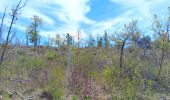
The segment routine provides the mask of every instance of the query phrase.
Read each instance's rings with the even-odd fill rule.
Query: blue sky
[[[80,30],[82,38],[84,38],[91,34],[94,36],[103,34],[105,30],[107,30],[109,34],[113,34],[115,31],[120,29],[123,24],[127,23],[132,20],[138,19],[140,28],[144,34],[148,29],[148,28],[151,23],[152,17],[154,14],[158,14],[161,18],[168,16],[168,6],[170,6],[170,1],[168,0],[28,0],[26,7],[22,10],[18,20],[14,27],[20,36],[24,36],[25,29],[30,23],[30,18],[34,15],[36,15],[40,17],[43,21],[42,25],[40,29],[40,34],[44,37],[48,37],[48,36],[52,37],[56,34],[64,34],[69,33],[74,37],[78,36],[77,35],[77,30]],[[2,13],[4,8],[4,6],[8,6],[8,11],[9,13],[11,7],[16,4],[18,0],[0,0],[0,13]],[[8,25],[9,20],[7,17],[6,21],[6,25]]]

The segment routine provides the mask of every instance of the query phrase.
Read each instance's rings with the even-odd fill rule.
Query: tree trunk
[[[161,73],[163,64],[165,53],[164,49],[161,50],[161,55],[160,66],[158,74],[156,80],[158,80]]]
[[[0,58],[0,66],[2,63],[4,58],[5,52],[6,52],[9,41],[9,38],[13,24],[15,19],[16,15],[13,15],[12,18],[9,29],[7,35],[4,47]],[[16,13],[16,10],[13,12]]]
[[[120,64],[120,68],[124,67],[123,66],[123,58],[124,48],[126,40],[124,41],[123,42],[123,43],[121,47],[120,59],[119,64]]]

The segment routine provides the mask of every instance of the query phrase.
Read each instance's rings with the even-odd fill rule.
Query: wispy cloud
[[[92,18],[87,15],[92,12],[90,11],[94,8],[89,4],[94,2],[92,0],[53,0],[28,0],[27,6],[23,9],[19,18],[20,19],[25,19],[23,20],[19,20],[17,24],[16,23],[16,28],[25,31],[24,27],[25,27],[30,24],[30,18],[34,15],[36,15],[43,19],[43,26],[40,31],[40,34],[47,37],[48,36],[54,36],[58,33],[63,34],[69,33],[74,37],[76,38],[78,29],[81,31],[82,37],[87,37],[87,35],[91,33],[95,35],[99,35],[105,32],[103,30],[107,30],[111,33],[113,33],[116,29],[120,29],[121,25],[128,22],[133,19],[135,19],[139,20],[139,23],[145,27],[144,23],[148,25],[149,21],[154,14],[158,14],[164,17],[167,13],[167,8],[170,4],[169,0],[107,0],[114,5],[111,6],[116,5],[120,7],[117,9],[113,7],[110,7],[114,9],[113,10],[118,10],[118,12],[115,16],[107,18],[104,18],[100,20],[95,19],[93,18],[97,18],[97,15],[91,14],[96,17]],[[0,12],[2,12],[4,7],[4,6],[8,5],[9,6],[10,4],[9,10],[11,6],[17,3],[17,0],[0,0],[1,5],[3,6],[0,6]],[[105,11],[108,13],[101,13],[104,14],[108,14],[107,16],[114,12],[109,11]],[[93,4],[100,9],[100,6]],[[86,27],[85,28],[82,24],[86,25]],[[105,6],[105,3],[101,4]],[[119,10],[120,8],[125,10]],[[104,1],[99,1],[102,2]]]
[[[123,9],[127,9],[123,12],[120,12],[118,16],[116,17],[110,18],[106,20],[99,21],[91,25],[90,30],[94,35],[100,35],[104,33],[104,30],[108,30],[110,33],[114,33],[114,31],[119,30],[123,24],[125,24],[132,20],[138,20],[141,29],[147,30],[149,26],[151,23],[151,19],[154,14],[157,14],[162,16],[166,16],[167,13],[168,15],[167,9],[169,5],[170,7],[170,2],[167,1],[169,0],[110,0],[111,2],[120,5]]]
[[[50,1],[48,0],[43,0],[45,1],[41,1],[41,4],[48,4],[47,7],[50,11],[45,8],[43,8],[42,6],[39,8],[39,6],[37,7],[36,8],[37,5],[32,5],[35,6],[35,7],[34,11],[29,11],[28,9],[29,12],[39,16],[43,18],[42,19],[47,21],[48,22],[47,24],[48,26],[46,27],[50,27],[49,25],[53,26],[55,22],[56,23],[57,23],[61,22],[62,24],[58,26],[54,29],[50,31],[43,32],[43,35],[50,34],[53,36],[53,34],[60,33],[69,33],[73,36],[75,37],[77,35],[75,35],[80,26],[80,23],[85,23],[89,24],[94,22],[92,21],[86,17],[86,15],[90,10],[90,6],[89,8],[88,1],[90,0],[69,0],[69,3],[68,0],[61,0],[63,1],[56,0],[48,2]],[[39,13],[44,13],[42,12],[36,12],[40,10],[39,9],[44,9],[44,10],[46,9],[49,14],[50,14],[51,19],[47,17],[49,15],[43,15]],[[40,0],[34,1],[40,3]],[[28,13],[26,16],[29,15]],[[53,17],[54,19],[51,18]]]

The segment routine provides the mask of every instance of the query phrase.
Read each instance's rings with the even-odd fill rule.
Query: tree
[[[6,14],[6,7],[4,11],[4,12],[1,18],[0,31],[0,44],[1,44],[3,40],[2,41],[2,36],[3,34],[2,33],[4,21]]]
[[[103,38],[101,37],[97,37],[97,44],[98,48],[102,48],[103,46]]]
[[[159,69],[158,74],[156,78],[156,80],[158,80],[161,73],[164,62],[165,56],[169,47],[169,34],[168,32],[170,31],[166,30],[169,28],[167,26],[167,29],[164,28],[164,26],[161,22],[157,15],[154,15],[152,26],[152,29],[154,33],[156,39],[155,42],[156,48],[160,49],[161,53],[161,55],[159,63]]]
[[[90,34],[88,40],[88,47],[94,47],[95,45],[95,40],[92,35],[93,34]]]
[[[50,47],[53,45],[54,39],[48,35],[47,40],[47,46]]]
[[[151,37],[149,36],[143,36],[142,38],[138,38],[136,41],[136,46],[141,48],[144,49],[143,56],[142,54],[141,59],[142,61],[144,57],[148,49],[149,49],[153,46],[151,46],[152,44]]]
[[[80,46],[80,40],[81,36],[81,32],[78,28],[77,35],[78,49]]]
[[[167,20],[165,24],[165,29],[168,35],[168,42],[170,42],[170,32],[169,34],[170,28],[170,7],[168,7],[169,14]]]
[[[71,35],[68,33],[67,33],[66,37],[67,41],[66,39],[67,43],[67,46],[69,46],[73,44],[73,40]]]
[[[10,23],[6,37],[4,44],[4,45],[0,58],[0,66],[2,64],[6,50],[7,50],[7,47],[9,43],[10,39],[11,31],[13,27],[13,25],[17,19],[17,18],[19,14],[18,12],[24,7],[25,7],[27,0],[22,4],[22,0],[20,0],[17,5],[13,8],[11,14],[10,12],[11,16],[11,20]],[[2,35],[2,31],[3,21],[5,18],[6,9],[5,8],[4,14],[2,18],[3,18],[1,24],[0,30],[0,34]]]
[[[28,30],[30,42],[33,43],[34,49],[34,54],[35,52],[35,48],[38,44],[38,42],[40,38],[38,28],[41,24],[42,23],[42,19],[37,16],[34,15],[32,19],[32,22],[30,26],[28,28],[30,29]]]
[[[26,28],[26,34],[25,39],[26,37],[26,41],[25,45],[28,46],[29,44],[29,34],[28,30],[30,29]]]
[[[119,48],[120,46],[120,54],[119,67],[122,68],[123,66],[123,59],[124,49],[125,45],[130,43],[134,38],[136,35],[137,33],[138,35],[137,22],[136,20],[129,23],[130,24],[125,24],[123,28],[121,33],[117,35],[118,36],[113,38],[113,39],[118,45]],[[128,41],[129,43],[127,43]]]
[[[138,38],[137,42],[136,40],[136,44],[139,48],[140,47],[144,49],[148,49],[151,48],[151,37],[149,36],[143,36],[142,38]]]
[[[55,41],[55,43],[57,46],[59,48],[61,44],[61,39],[60,34],[56,34]]]
[[[109,43],[110,45],[107,32],[105,30],[104,37],[104,42],[105,48],[109,48]]]

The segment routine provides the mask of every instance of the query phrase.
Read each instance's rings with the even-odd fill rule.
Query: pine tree
[[[32,23],[31,24],[28,28],[30,29],[28,31],[29,35],[29,39],[32,44],[33,42],[34,50],[34,54],[35,52],[35,48],[38,44],[40,38],[38,28],[40,25],[42,21],[40,17],[39,19],[39,17],[34,15],[32,19]]]

